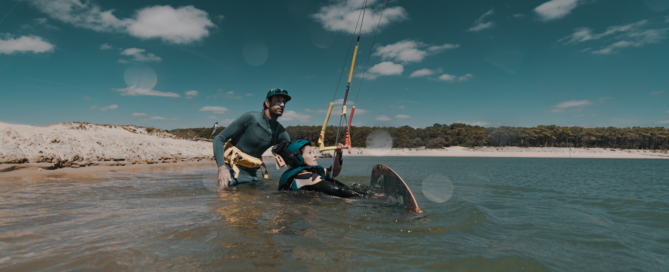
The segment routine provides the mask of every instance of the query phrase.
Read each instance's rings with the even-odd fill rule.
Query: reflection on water
[[[0,271],[52,270],[217,270],[226,269],[333,270],[410,270],[419,269],[481,271],[518,270],[664,270],[668,269],[669,234],[665,231],[669,221],[668,162],[659,160],[594,160],[473,158],[346,158],[341,180],[346,183],[367,182],[373,165],[379,162],[391,166],[411,186],[424,214],[415,214],[368,199],[341,199],[310,192],[276,192],[280,172],[272,169],[269,182],[220,191],[208,189],[208,180],[215,179],[215,168],[198,168],[165,172],[109,173],[95,177],[0,181]],[[443,203],[429,201],[423,194],[422,181],[441,175],[452,181],[452,197]],[[430,179],[430,186],[439,189],[437,181]]]

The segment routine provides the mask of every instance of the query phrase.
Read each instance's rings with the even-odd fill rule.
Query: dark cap
[[[279,89],[278,88],[274,89],[270,89],[270,90],[267,94],[266,99],[269,100],[272,96],[277,95],[283,96],[286,100],[286,102],[290,101],[291,100],[291,96],[288,95],[288,91],[283,89]]]

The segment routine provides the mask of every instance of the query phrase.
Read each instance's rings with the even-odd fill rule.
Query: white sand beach
[[[86,124],[78,123],[60,123],[39,127],[34,126],[0,123],[0,165],[0,175],[13,169],[51,170],[65,168],[75,168],[95,166],[119,166],[144,164],[196,162],[202,161],[211,162],[213,158],[212,142],[207,142],[176,139],[174,135],[161,131],[147,132],[146,128],[131,126]],[[529,158],[593,158],[624,159],[669,159],[669,155],[666,151],[650,150],[624,150],[605,148],[561,148],[485,147],[470,148],[455,146],[441,149],[410,148],[378,150],[380,149],[353,148],[352,155],[345,151],[345,156],[359,156],[454,157],[506,157]],[[271,161],[272,155],[269,149],[263,156],[264,160]],[[8,166],[21,164],[23,167]]]

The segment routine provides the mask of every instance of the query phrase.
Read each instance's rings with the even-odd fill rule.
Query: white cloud
[[[357,33],[355,29],[364,0],[336,0],[329,5],[321,7],[316,14],[310,16],[320,23],[326,30],[350,33]],[[367,0],[367,8],[365,12],[365,22],[373,22],[371,23],[364,23],[361,30],[363,34],[373,32],[381,19],[379,27],[383,27],[395,22],[399,22],[408,19],[408,15],[404,8],[400,7],[386,7],[381,18],[381,3],[377,4],[378,0]]]
[[[368,79],[373,80],[380,76],[384,76],[401,75],[404,70],[403,65],[394,63],[389,61],[388,61],[377,64],[370,68],[366,75]]]
[[[406,64],[411,63],[421,62],[429,55],[438,53],[448,49],[454,49],[459,47],[459,44],[431,45],[416,41],[408,40],[404,40],[396,43],[383,46],[379,46],[374,54],[376,56],[381,56],[383,60],[392,60]]]
[[[118,105],[114,104],[112,105],[107,106],[103,107],[100,107],[99,110],[101,111],[114,110],[118,108]]]
[[[631,47],[642,47],[646,45],[658,43],[667,37],[666,33],[669,29],[665,28],[661,29],[642,29],[647,24],[648,20],[642,20],[631,24],[610,27],[605,31],[601,33],[593,33],[592,29],[584,27],[576,28],[572,34],[559,40],[565,44],[576,44],[588,41],[597,40],[610,36],[617,41],[604,48],[597,50],[581,50],[584,52],[589,52],[602,55],[617,53],[621,49]]]
[[[375,120],[380,121],[388,121],[392,120],[391,118],[385,115],[380,115],[376,117]]]
[[[127,29],[130,34],[134,36],[147,39],[154,38],[159,38],[167,42],[178,44],[186,44],[200,40],[210,34],[208,28],[215,27],[214,23],[209,20],[207,12],[198,9],[191,6],[186,6],[175,9],[169,6],[153,6],[138,11],[134,22],[129,25]]]
[[[60,30],[60,28],[56,26],[52,25],[48,23],[48,19],[44,18],[33,18],[31,24],[26,24],[22,25],[20,29],[22,30],[29,31],[35,31],[37,27],[38,28],[42,28],[51,31],[55,31]]]
[[[199,95],[199,92],[195,90],[188,90],[190,91],[186,91],[185,94],[187,99],[192,99],[194,97]]]
[[[456,80],[457,78],[457,76],[446,74],[441,75],[438,79],[444,81],[448,81],[452,82]]]
[[[228,109],[224,107],[216,106],[206,106],[202,108],[198,111],[210,111],[216,114],[224,114]]]
[[[35,36],[22,36],[18,38],[14,38],[8,35],[5,35],[5,38],[0,37],[0,54],[26,53],[27,52],[40,53],[53,51],[54,45],[45,41],[41,37]]]
[[[565,41],[565,44],[574,44],[583,42],[591,40],[595,40],[618,33],[622,33],[627,32],[638,30],[639,28],[647,23],[647,20],[641,20],[641,21],[634,23],[626,25],[609,27],[605,32],[597,34],[592,34],[592,29],[584,27],[576,28],[573,34],[563,38],[558,41]]]
[[[534,11],[543,21],[548,21],[558,19],[563,17],[569,14],[572,10],[576,8],[578,4],[578,0],[551,0],[544,3],[535,8]]]
[[[297,111],[288,110],[290,111],[285,111],[281,117],[278,117],[283,121],[290,121],[297,120],[301,122],[309,122],[311,117],[311,116],[306,114],[295,112]]]
[[[590,105],[592,105],[592,102],[588,100],[571,100],[563,102],[556,104],[555,107],[555,108],[559,108],[561,109],[575,107],[582,107]]]
[[[142,116],[146,116],[146,114],[144,113],[133,113],[132,116],[136,116],[137,117]]]
[[[254,94],[250,93],[248,93],[244,95],[248,96],[254,96]]]
[[[459,123],[466,124],[472,126],[479,126],[483,127],[484,126],[488,126],[492,124],[490,122],[482,121],[457,121],[454,123]]]
[[[100,50],[106,50],[114,48],[110,45],[106,43],[104,45],[103,43],[100,47]]]
[[[159,116],[152,116],[152,117],[145,119],[142,120],[147,121],[168,121],[178,120],[175,118],[167,118]]]
[[[410,76],[410,78],[420,77],[433,75],[435,72],[429,69],[425,68],[413,72]]]
[[[354,114],[356,115],[360,115],[365,114],[371,112],[371,111],[363,109],[360,108],[359,110],[357,107]]]
[[[473,75],[471,74],[466,74],[463,76],[458,77],[458,81],[461,82],[467,81],[473,78]]]
[[[669,120],[663,120],[665,121],[660,121],[655,124],[669,124]]]
[[[161,61],[161,58],[157,56],[152,53],[144,54],[145,50],[144,49],[134,48],[129,48],[124,50],[119,54],[126,56],[132,56],[134,61],[141,62],[148,62],[157,61],[155,62]]]
[[[323,109],[315,110],[309,109],[305,109],[306,112],[315,113],[327,113],[327,110]]]
[[[146,39],[158,38],[169,43],[186,44],[198,41],[209,35],[209,29],[215,27],[214,23],[209,19],[207,13],[192,6],[187,6],[176,8],[169,6],[157,6],[147,7],[137,11],[133,18],[118,19],[113,13],[114,9],[104,10],[99,6],[89,1],[83,0],[30,0],[37,9],[55,19],[79,27],[101,32],[114,32],[127,33],[135,37]]]
[[[666,92],[663,90],[659,90],[661,91],[655,91],[650,93],[650,95],[656,95]]]
[[[131,87],[123,88],[117,88],[112,90],[120,92],[122,96],[134,96],[143,95],[150,96],[171,97],[180,97],[180,95],[175,93],[169,92],[162,92],[154,90],[148,89],[137,88],[134,86],[129,86]]]
[[[474,77],[473,74],[466,74],[462,76],[459,76],[447,74],[444,74],[440,76],[439,75],[438,80],[450,82],[456,82],[454,81],[463,82],[468,81]]]
[[[236,92],[232,91],[228,91],[226,92],[222,89],[218,89],[217,94],[216,94],[212,96],[215,100],[216,99],[219,97],[229,98],[236,99],[242,99],[242,96],[235,96],[234,93]]]
[[[485,18],[494,14],[494,10],[492,9],[482,15],[475,21],[473,26],[472,27],[468,29],[468,31],[473,32],[477,32],[486,29],[491,28],[495,26],[495,22],[484,22]]]
[[[511,15],[515,18],[520,18],[525,17],[525,14],[519,13]]]
[[[235,119],[225,119],[220,121],[219,122],[219,123],[224,124],[229,124],[235,121]]]
[[[410,115],[398,114],[400,115],[396,115],[395,118],[402,119],[408,119],[412,117]]]

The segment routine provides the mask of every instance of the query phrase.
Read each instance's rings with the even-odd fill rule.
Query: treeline
[[[451,146],[507,146],[530,147],[589,147],[628,149],[669,149],[669,129],[661,127],[603,128],[564,127],[552,125],[528,128],[520,127],[507,127],[487,128],[457,123],[449,125],[438,124],[425,128],[413,128],[408,126],[398,127],[351,127],[351,142],[354,147],[366,147],[368,138],[374,131],[383,130],[391,136],[394,148],[441,148]],[[316,144],[321,130],[321,126],[292,126],[286,127],[291,139],[305,139]],[[333,126],[329,126],[326,131],[325,142],[328,146],[334,145],[337,128]],[[208,138],[212,128],[181,130],[181,133],[188,130],[202,138]],[[339,133],[340,143],[344,143],[345,127]],[[217,133],[223,130],[219,127]]]

